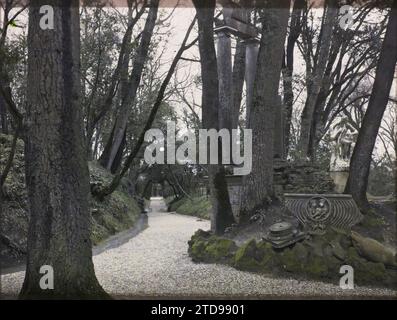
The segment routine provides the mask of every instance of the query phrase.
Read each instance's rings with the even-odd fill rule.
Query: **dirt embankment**
[[[4,186],[4,198],[0,206],[0,258],[2,268],[20,264],[25,260],[29,217],[27,195],[25,181],[24,154],[24,148],[23,141],[18,141],[17,148],[12,168],[8,176]],[[130,228],[136,223],[142,210],[132,192],[131,183],[125,178],[119,188],[102,202],[92,199],[91,205],[92,223],[92,240],[94,245],[98,244],[104,240],[117,233]],[[100,185],[108,184],[112,180],[112,175],[96,163],[92,162],[89,164],[91,184]],[[7,160],[11,148],[12,136],[0,135],[0,172],[2,172]]]

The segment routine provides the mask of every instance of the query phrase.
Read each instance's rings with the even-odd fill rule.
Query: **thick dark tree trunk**
[[[366,194],[370,167],[372,155],[381,122],[387,105],[395,71],[397,59],[397,1],[394,0],[377,67],[375,79],[367,109],[359,133],[350,164],[350,172],[346,187],[345,192],[351,194],[361,210],[364,212],[368,212],[370,208]]]
[[[202,89],[202,124],[204,129],[214,129],[219,130],[220,126],[219,115],[219,102],[217,61],[214,43],[214,22],[215,0],[207,0],[203,1],[195,0],[193,2],[196,8],[199,28],[199,48],[201,60]],[[223,165],[208,165],[210,190],[212,206],[211,228],[216,234],[221,234],[234,222],[225,175],[225,173]]]
[[[273,195],[273,139],[275,107],[277,105],[278,91],[281,73],[284,45],[288,24],[290,1],[286,0],[281,1],[271,0],[262,17],[262,32],[258,58],[257,69],[254,90],[254,96],[250,119],[250,124],[253,138],[252,145],[252,170],[250,174],[245,177],[243,185],[242,204],[240,215],[241,222],[247,221],[254,212],[256,208],[265,207],[269,204]]]
[[[27,267],[25,279],[20,298],[65,298],[69,299],[88,298],[106,298],[106,294],[97,281],[92,260],[92,246],[90,238],[89,175],[87,164],[80,100],[79,58],[80,54],[79,25],[79,0],[59,0],[49,1],[39,0],[31,3],[29,10],[28,59],[28,81],[26,125],[27,129],[26,148],[26,174],[31,216],[29,225]],[[40,6],[52,4],[54,11],[54,30],[42,30],[39,25],[41,17]],[[54,289],[42,290],[39,284],[42,276],[39,269],[44,265],[50,265],[54,271]]]

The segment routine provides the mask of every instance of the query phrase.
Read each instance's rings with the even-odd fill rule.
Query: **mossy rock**
[[[238,269],[246,270],[257,271],[261,268],[261,261],[263,258],[263,254],[262,250],[258,250],[257,244],[255,239],[252,239],[239,248],[236,252],[234,259],[234,266]]]
[[[232,240],[215,236],[210,234],[210,233],[202,230],[198,230],[192,237],[190,241],[188,242],[189,246],[188,252],[194,262],[222,262],[229,263],[232,259],[237,248],[236,244]]]
[[[195,240],[197,241],[193,241],[189,247],[189,254],[193,261],[196,262],[203,262],[205,258],[205,256],[206,242],[202,240]]]
[[[227,261],[231,259],[234,255],[235,250],[236,251],[237,247],[234,241],[228,239],[220,238],[212,238],[208,243],[205,249],[205,254],[208,262],[209,261],[219,262],[222,261]]]
[[[273,248],[271,244],[265,241],[261,241],[257,244],[256,259],[260,259],[260,263],[262,267],[263,271],[269,271],[273,270],[275,265],[277,264],[276,261],[276,253]]]
[[[354,277],[356,285],[365,285],[397,287],[397,270],[389,269],[381,262],[371,262],[360,255],[358,250],[353,246],[351,236],[346,232],[332,229],[323,236],[316,236],[283,249],[276,249],[268,242],[251,239],[238,248],[232,240],[218,237],[213,235],[209,232],[198,230],[189,242],[189,253],[193,261],[208,262],[218,262],[232,265],[237,269],[256,272],[267,272],[283,275],[285,272],[311,279],[330,281],[337,283],[341,276],[339,272],[342,265],[351,265],[354,270]]]
[[[275,257],[278,264],[279,271],[283,271],[295,273],[300,273],[304,272],[304,269],[307,264],[310,253],[311,248],[306,245],[302,243],[297,243],[292,247],[283,249],[278,251]]]
[[[343,261],[345,260],[347,255],[347,251],[343,248],[339,241],[333,240],[330,244],[332,255],[341,261]]]
[[[378,285],[387,283],[388,277],[385,265],[379,262],[377,263],[368,261],[361,257],[355,248],[351,247],[348,251],[346,262],[353,267],[354,271],[354,278],[357,284],[361,285],[364,284]]]
[[[211,237],[211,233],[207,231],[205,231],[201,229],[200,229],[196,231],[191,238],[190,242],[189,240],[189,245],[191,241],[192,243],[197,240],[201,239],[202,240],[207,240]]]
[[[301,272],[303,267],[302,262],[298,260],[295,254],[295,252],[290,249],[287,248],[279,253],[278,257],[279,259],[280,267],[281,267],[283,271],[292,272]]]
[[[317,239],[306,240],[304,243],[304,244],[309,250],[312,255],[320,257],[324,257],[324,250],[327,245],[327,242],[324,240],[320,238],[315,238]]]
[[[362,236],[356,232],[352,231],[352,237],[354,246],[357,250],[360,255],[365,258],[373,262],[380,262],[386,265],[395,267],[397,266],[396,257],[396,253],[392,249],[387,247],[374,239],[369,238]]]
[[[310,256],[312,257],[308,259],[307,264],[303,267],[303,271],[305,275],[311,278],[315,278],[317,279],[324,278],[328,278],[329,276],[328,272],[329,272],[328,266],[327,263],[327,259],[325,259],[321,257],[315,256]]]
[[[372,208],[364,217],[362,221],[361,220],[360,225],[366,228],[371,228],[383,226],[385,223],[385,222],[382,217],[378,216]]]

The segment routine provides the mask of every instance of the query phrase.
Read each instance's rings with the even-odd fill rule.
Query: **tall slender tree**
[[[108,297],[97,281],[92,260],[92,246],[90,238],[89,177],[84,141],[84,135],[80,101],[80,84],[79,61],[80,55],[79,14],[79,0],[37,0],[30,3],[29,14],[28,47],[28,81],[26,125],[27,134],[25,155],[26,165],[26,177],[30,207],[30,219],[28,237],[28,250],[26,276],[20,296],[24,298],[101,298]],[[40,24],[41,17],[40,8],[45,5],[52,5],[54,13],[54,29],[41,29]],[[40,270],[43,265],[52,266],[54,273],[54,289],[43,290],[40,285],[41,274]]]
[[[122,79],[122,97],[118,113],[112,135],[110,137],[101,160],[102,165],[109,170],[114,169],[111,171],[115,172],[117,168],[113,165],[116,158],[123,150],[125,137],[128,123],[129,116],[131,112],[131,107],[136,97],[141,80],[146,59],[147,59],[152,36],[156,22],[159,3],[159,0],[151,0],[150,4],[150,8],[143,32],[142,33],[140,44],[135,57],[131,74],[127,84],[125,84],[126,79]],[[124,58],[129,60],[129,56],[128,52]],[[122,161],[118,161],[120,165]]]
[[[368,183],[368,179],[373,151],[383,116],[388,102],[391,89],[396,68],[397,56],[397,1],[394,0],[392,6],[390,13],[386,32],[377,66],[375,79],[367,109],[359,133],[350,164],[350,172],[346,187],[345,192],[351,194],[358,205],[363,212],[369,212],[370,206],[366,194]]]
[[[291,121],[293,109],[294,96],[293,87],[294,59],[294,53],[295,45],[300,35],[302,27],[302,12],[305,6],[307,6],[306,0],[295,0],[294,3],[290,21],[289,32],[285,52],[285,58],[283,62],[283,68],[282,72],[283,76],[283,85],[284,97],[283,101],[285,108],[285,117],[284,140],[286,154],[288,154],[290,137]]]
[[[308,75],[308,82],[307,86],[308,90],[306,102],[301,117],[301,131],[299,143],[299,151],[302,158],[304,159],[309,155],[310,133],[312,129],[313,117],[317,99],[323,84],[323,81],[326,68],[326,64],[329,56],[331,45],[332,33],[338,13],[338,10],[336,4],[336,0],[327,0],[325,11],[322,22],[320,41],[318,48],[315,55],[315,68],[312,74]]]

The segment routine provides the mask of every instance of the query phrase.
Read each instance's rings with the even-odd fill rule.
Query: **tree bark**
[[[134,62],[128,85],[129,89],[124,92],[115,125],[115,128],[108,159],[102,159],[101,164],[107,163],[105,167],[109,170],[111,170],[114,161],[122,146],[123,138],[125,135],[132,104],[134,103],[139,85],[141,80],[145,62],[148,56],[149,48],[154,28],[156,23],[159,1],[160,0],[152,0],[149,12],[142,35],[141,40]]]
[[[219,87],[217,61],[214,43],[214,22],[215,0],[204,0],[206,1],[193,0],[194,6],[196,7],[199,31],[199,48],[201,65],[202,85],[202,128],[219,130],[220,126],[219,116],[220,118]],[[225,171],[223,165],[208,165],[210,191],[212,207],[211,224],[212,231],[217,234],[222,234],[234,221],[225,175]],[[217,156],[220,161],[221,154]],[[217,150],[221,153],[221,147]]]
[[[332,36],[332,31],[337,17],[338,11],[334,0],[328,0],[322,27],[320,40],[314,73],[309,79],[309,83],[307,84],[308,94],[301,118],[301,133],[298,147],[301,158],[305,159],[309,154],[310,135],[312,128],[314,110],[316,105],[316,102],[322,86],[325,71],[329,55]]]
[[[283,83],[284,97],[283,101],[285,109],[285,117],[284,136],[285,152],[287,156],[289,149],[290,132],[294,98],[293,87],[294,56],[294,50],[296,42],[301,32],[301,19],[302,11],[306,4],[306,0],[295,0],[290,24],[289,33],[287,40],[287,44],[285,52],[285,64],[283,67]]]
[[[271,0],[265,9],[262,17],[262,31],[258,59],[254,90],[254,96],[250,119],[250,128],[252,132],[253,139],[252,144],[252,172],[243,180],[242,198],[242,202],[240,214],[240,222],[244,223],[249,220],[256,209],[265,207],[270,203],[273,196],[273,157],[274,111],[278,97],[278,91],[282,66],[283,54],[288,22],[290,0],[277,1]]]
[[[26,177],[30,207],[30,219],[28,237],[28,249],[26,274],[20,298],[64,298],[68,299],[91,298],[107,298],[106,294],[97,281],[92,260],[92,246],[90,238],[89,178],[80,101],[79,59],[80,55],[79,24],[79,0],[58,0],[50,1],[39,0],[31,2],[29,14],[28,51],[28,81],[26,125],[27,135],[25,148],[26,168]],[[54,30],[42,30],[39,25],[41,17],[40,6],[52,4],[54,11]],[[54,290],[41,290],[39,283],[41,278],[40,269],[44,265],[50,265],[54,271]]]
[[[8,134],[8,122],[6,108],[5,102],[1,94],[0,95],[0,122],[1,130],[0,132],[4,134]]]
[[[361,210],[366,213],[370,211],[370,206],[366,194],[368,183],[368,179],[372,155],[381,122],[387,105],[395,71],[397,59],[397,0],[394,0],[390,14],[386,32],[377,66],[376,73],[371,95],[366,112],[364,117],[350,163],[350,172],[346,187],[345,192],[351,194]]]

